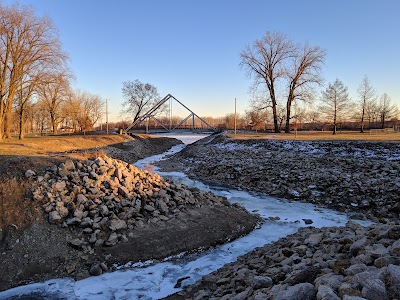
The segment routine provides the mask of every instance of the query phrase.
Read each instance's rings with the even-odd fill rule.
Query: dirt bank
[[[1,145],[2,182],[0,186],[0,260],[2,264],[0,271],[0,290],[27,283],[66,276],[78,279],[112,270],[114,265],[123,265],[130,261],[159,259],[182,252],[211,247],[247,233],[253,229],[259,219],[240,208],[229,204],[226,199],[166,181],[158,176],[137,169],[116,158],[131,162],[149,155],[160,153],[180,142],[172,139],[159,139],[142,136],[134,138],[117,136],[92,136],[88,137],[56,137],[20,142],[7,142]],[[114,157],[104,157],[105,153]]]
[[[400,196],[398,192],[400,187],[400,142],[370,141],[303,141],[287,140],[231,139],[223,135],[216,135],[188,146],[181,152],[167,160],[159,163],[163,170],[183,170],[192,177],[242,188],[247,190],[265,193],[272,196],[313,203],[353,214],[353,218],[370,219],[379,222],[399,222],[400,204]]]

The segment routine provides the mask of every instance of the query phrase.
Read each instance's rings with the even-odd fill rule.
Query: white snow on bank
[[[219,149],[229,151],[236,151],[240,150],[249,151],[258,151],[262,152],[271,151],[284,151],[288,152],[306,154],[320,157],[325,156],[345,157],[361,159],[380,159],[393,161],[400,160],[400,143],[382,143],[351,141],[308,141],[286,140],[255,140],[251,141],[239,142],[231,141],[221,142],[213,146]]]
[[[217,248],[178,258],[174,260],[143,267],[137,267],[111,272],[77,281],[69,279],[56,279],[15,288],[0,293],[0,300],[18,296],[31,294],[40,295],[48,299],[157,299],[167,296],[180,290],[174,287],[178,280],[186,277],[190,277],[182,281],[183,285],[194,283],[203,276],[216,270],[227,263],[235,261],[240,256],[256,248],[272,242],[295,232],[301,227],[307,226],[303,219],[309,219],[313,222],[311,226],[319,227],[328,226],[343,226],[348,220],[347,215],[330,210],[318,208],[311,204],[283,201],[262,195],[254,195],[243,191],[208,185],[188,178],[185,174],[177,172],[158,172],[161,176],[170,177],[189,186],[193,186],[226,197],[232,202],[237,202],[251,212],[257,213],[266,220],[263,225],[246,236],[225,244]],[[157,168],[152,166],[152,162],[159,160],[168,155],[181,150],[185,146],[179,145],[172,148],[168,153],[141,160],[134,165],[141,167],[146,166],[157,172]]]
[[[188,134],[183,133],[179,134],[169,133],[160,133],[158,134],[150,134],[153,136],[164,137],[168,137],[177,139],[181,140],[184,144],[190,144],[195,142],[201,139],[209,136],[211,134],[204,134],[186,133]]]

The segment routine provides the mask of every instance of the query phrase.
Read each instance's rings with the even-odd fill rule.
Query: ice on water
[[[249,211],[259,214],[265,221],[263,225],[246,236],[216,248],[148,266],[120,270],[94,277],[90,277],[79,281],[74,281],[70,279],[56,279],[15,288],[0,293],[0,299],[6,299],[13,296],[32,294],[39,294],[54,299],[155,299],[167,296],[180,290],[174,287],[179,278],[190,277],[182,281],[182,285],[194,283],[203,276],[216,270],[227,263],[235,261],[240,256],[256,248],[272,242],[295,232],[302,226],[310,226],[305,224],[302,219],[310,219],[314,222],[310,225],[317,227],[332,226],[344,226],[348,220],[346,215],[327,209],[318,208],[311,204],[285,201],[276,199],[262,195],[250,194],[244,191],[209,185],[188,178],[185,174],[178,172],[158,172],[162,176],[170,177],[189,186],[195,186],[201,189],[226,197],[232,202],[236,202],[243,206]],[[180,151],[184,146],[177,145],[162,155],[158,155],[138,161],[135,165],[143,168],[168,155]],[[199,138],[199,134],[190,138],[186,136],[186,141],[194,141]]]

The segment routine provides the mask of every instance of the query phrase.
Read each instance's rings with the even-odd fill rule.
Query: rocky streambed
[[[221,134],[212,136],[189,146],[168,160],[162,161],[158,164],[162,170],[184,170],[189,176],[212,182],[216,182],[291,200],[308,202],[353,214],[355,218],[364,219],[371,219],[377,222],[389,223],[394,222],[399,223],[400,203],[400,144],[393,142],[333,141],[296,141],[274,140],[232,140]]]
[[[363,227],[353,222],[349,222],[345,227],[327,227],[320,229],[310,227],[302,228],[296,233],[283,238],[276,242],[257,249],[241,257],[236,261],[211,274],[206,276],[197,284],[187,287],[182,291],[165,299],[185,299],[262,300],[266,299],[293,300],[308,299],[329,300],[377,300],[400,299],[400,226],[381,224],[368,227]]]
[[[260,192],[294,201],[308,202],[345,212],[357,219],[373,219],[376,223],[366,227],[350,221],[345,227],[302,228],[296,233],[250,252],[236,261],[209,275],[196,284],[185,287],[183,291],[166,298],[169,299],[284,299],[288,300],[307,299],[342,299],[349,300],[400,299],[400,228],[399,224],[400,148],[398,143],[364,142],[317,142],[254,140],[232,140],[222,135],[216,135],[192,145],[169,159],[158,164],[163,170],[182,169],[192,177]]]
[[[224,198],[163,179],[159,175],[142,170],[122,161],[104,156],[85,160],[67,160],[61,164],[50,166],[43,174],[37,174],[32,170],[27,170],[25,175],[32,184],[31,193],[26,200],[43,212],[30,227],[21,230],[13,225],[3,231],[0,246],[0,260],[2,264],[0,272],[0,290],[27,283],[58,277],[69,277],[80,279],[93,275],[98,275],[130,262],[153,260],[157,261],[169,256],[211,247],[246,234],[256,226],[260,219],[237,205],[232,205]]]

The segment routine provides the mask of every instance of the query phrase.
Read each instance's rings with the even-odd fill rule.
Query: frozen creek
[[[150,169],[165,177],[171,178],[179,182],[226,197],[233,203],[237,202],[251,212],[258,213],[266,220],[263,225],[246,236],[225,244],[219,247],[189,255],[183,254],[156,264],[149,262],[138,263],[130,266],[121,266],[121,270],[95,277],[91,277],[78,281],[70,279],[55,279],[40,283],[36,283],[11,289],[0,293],[0,299],[18,298],[24,295],[38,295],[45,299],[158,299],[177,292],[181,288],[174,288],[179,279],[183,286],[194,283],[203,276],[212,272],[230,262],[235,261],[237,257],[265,244],[270,243],[295,232],[301,227],[306,226],[322,227],[327,226],[344,226],[348,219],[346,215],[331,210],[318,208],[311,204],[284,201],[261,195],[250,194],[243,191],[217,186],[211,186],[195,180],[189,179],[185,174],[177,172],[159,172],[152,164],[168,155],[175,153],[183,149],[184,145],[178,145],[163,154],[150,157],[137,162],[135,166],[146,169]],[[187,144],[205,136],[195,135],[193,136],[175,136]],[[311,225],[306,225],[303,219],[313,220]]]

